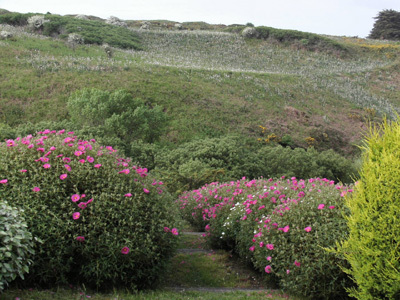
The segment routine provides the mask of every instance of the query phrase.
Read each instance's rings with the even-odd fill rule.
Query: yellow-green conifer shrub
[[[386,120],[382,126],[372,128],[368,137],[365,141],[362,166],[359,180],[351,197],[346,198],[347,205],[350,210],[350,214],[347,218],[349,230],[349,238],[343,242],[339,251],[350,263],[351,268],[345,271],[351,275],[357,286],[350,291],[350,295],[362,300],[377,299],[400,299],[400,123],[398,118],[397,122],[390,123]]]

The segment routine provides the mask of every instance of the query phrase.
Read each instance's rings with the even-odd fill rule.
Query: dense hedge
[[[211,183],[199,189],[182,194],[178,201],[182,215],[196,227],[204,226],[209,241],[213,246],[233,250],[267,276],[269,280],[292,294],[315,299],[341,299],[347,296],[345,289],[351,285],[351,281],[337,264],[347,264],[343,259],[338,260],[332,252],[328,252],[325,248],[336,248],[336,242],[347,236],[347,226],[343,216],[344,208],[343,196],[353,191],[349,188],[325,179],[316,178],[305,181],[294,178],[275,180],[269,179],[249,180],[245,179],[224,183]]]
[[[145,168],[133,165],[129,160],[123,158],[110,146],[102,147],[93,140],[87,141],[78,139],[72,132],[44,130],[36,135],[7,141],[0,144],[0,174],[7,184],[0,184],[0,198],[11,202],[15,205],[24,209],[24,215],[30,231],[34,237],[38,237],[43,243],[35,245],[34,263],[26,279],[28,283],[35,283],[44,286],[62,283],[79,283],[98,288],[107,288],[120,285],[129,288],[142,288],[155,283],[166,261],[173,253],[176,243],[176,237],[170,232],[165,232],[164,227],[172,228],[177,226],[178,215],[173,205],[172,199],[161,183],[150,176]]]

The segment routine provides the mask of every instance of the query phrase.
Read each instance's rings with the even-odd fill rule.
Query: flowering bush
[[[317,299],[337,299],[345,294],[345,286],[349,284],[347,276],[337,265],[338,260],[324,248],[334,247],[336,242],[346,236],[347,228],[342,214],[344,205],[342,200],[344,195],[352,190],[329,180],[317,178],[306,181],[293,178],[285,181],[283,176],[280,180],[267,179],[251,180],[244,179],[221,184],[213,183],[191,192],[184,193],[179,199],[180,208],[186,218],[196,225],[205,224],[206,236],[213,246],[228,248],[238,253],[241,257],[250,262],[259,270],[267,275],[273,282],[277,282],[288,291]]]
[[[20,211],[16,208],[9,206],[7,202],[1,200],[0,205],[0,292],[2,292],[6,286],[18,276],[24,279],[24,273],[29,272],[29,266],[32,262],[30,259],[33,253],[33,246],[32,235],[28,230],[24,218],[20,215]],[[0,185],[6,185],[8,181],[5,179],[0,179]]]
[[[176,242],[175,232],[165,232],[164,227],[177,227],[177,213],[172,203],[172,198],[164,189],[162,183],[149,176],[146,168],[131,165],[129,160],[119,157],[117,152],[110,146],[104,147],[97,145],[95,140],[79,140],[72,132],[44,130],[35,136],[30,135],[24,138],[17,138],[0,144],[0,174],[6,182],[0,183],[0,197],[22,207],[25,211],[24,216],[33,235],[41,239],[43,243],[35,246],[36,253],[28,281],[40,284],[72,283],[76,282],[103,288],[120,285],[133,288],[142,288],[155,282],[166,259],[172,255]]]
[[[307,181],[295,180],[290,181],[291,188],[297,192],[297,196],[288,198],[277,206],[266,216],[259,219],[253,241],[253,263],[256,268],[261,271],[278,278],[281,287],[291,293],[315,299],[340,299],[346,296],[345,288],[350,285],[350,280],[337,264],[345,265],[345,261],[337,259],[333,253],[328,252],[326,248],[335,247],[336,241],[341,240],[347,236],[348,230],[343,215],[344,205],[343,196],[353,190],[339,185],[334,185],[332,181],[317,179],[311,179]]]

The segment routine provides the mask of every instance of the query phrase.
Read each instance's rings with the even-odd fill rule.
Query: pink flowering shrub
[[[172,255],[177,243],[178,212],[173,203],[172,198],[164,188],[163,184],[150,176],[145,168],[133,165],[129,160],[118,156],[118,152],[110,146],[103,147],[97,144],[95,140],[80,140],[71,132],[45,130],[37,134],[0,143],[0,198],[24,209],[24,217],[33,236],[38,238],[43,242],[35,244],[35,254],[29,274],[25,278],[28,284],[39,284],[43,286],[68,283],[83,283],[88,286],[106,288],[117,286],[136,288],[142,288],[154,283],[161,274],[162,268],[168,258]],[[165,232],[163,227],[174,228],[174,232]]]
[[[178,201],[185,217],[197,225],[204,224],[205,234],[213,246],[227,248],[233,250],[267,276],[273,282],[292,293],[316,299],[338,299],[345,294],[345,288],[349,283],[348,276],[337,266],[338,260],[324,248],[335,247],[336,241],[341,240],[347,235],[347,227],[342,214],[344,210],[343,195],[352,192],[351,188],[337,184],[330,180],[317,178],[306,180],[298,180],[294,177],[290,179],[282,178],[278,180],[267,179],[248,180],[244,178],[235,182],[210,184],[191,192],[184,193]]]
[[[258,219],[254,228],[258,234],[254,235],[254,242],[255,248],[252,260],[255,267],[263,273],[266,266],[270,266],[270,272],[266,276],[272,275],[279,283],[281,287],[292,294],[315,299],[340,299],[346,296],[345,288],[351,286],[351,281],[338,265],[338,263],[345,264],[343,260],[337,259],[333,253],[327,251],[327,248],[336,247],[336,242],[341,240],[349,234],[343,214],[345,208],[343,194],[352,192],[351,188],[340,185],[336,185],[331,181],[316,178],[305,181],[291,180],[291,188],[298,187],[296,197],[287,198],[285,203],[281,203],[266,215]],[[268,245],[274,245],[272,249]],[[269,261],[265,257],[270,257]]]

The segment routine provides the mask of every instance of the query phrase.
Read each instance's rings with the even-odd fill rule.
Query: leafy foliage
[[[343,182],[348,183],[352,182],[357,173],[357,171],[352,162],[332,150],[328,150],[319,152],[313,148],[309,148],[306,150],[302,148],[294,148],[277,146],[275,147],[264,147],[259,150],[257,154],[261,171],[259,176],[272,177],[278,177],[285,176],[290,177],[294,176],[298,178],[306,178],[321,177]]]
[[[386,9],[379,12],[378,16],[374,18],[376,19],[373,28],[370,33],[369,38],[374,39],[398,40],[400,40],[400,12],[396,11],[392,9]]]
[[[34,15],[35,14],[29,13],[31,14],[14,13],[8,12],[9,13],[0,14],[0,23],[3,24],[7,24],[15,26],[22,26],[27,25],[28,21],[27,23],[28,18]]]
[[[293,43],[297,42],[299,47],[301,46],[309,50],[324,50],[334,52],[341,52],[345,53],[347,51],[345,47],[341,44],[333,40],[316,34],[294,30],[286,30],[263,26],[258,26],[260,27],[255,27],[257,33],[256,37],[260,39],[271,39],[277,41],[281,43]]]
[[[291,294],[316,299],[347,299],[346,287],[351,286],[351,281],[337,264],[346,264],[343,259],[339,261],[332,252],[327,252],[325,248],[334,247],[336,242],[346,237],[348,232],[347,225],[342,213],[345,213],[343,195],[352,191],[349,187],[335,186],[333,182],[317,179],[310,179],[309,182],[293,180],[290,188],[298,187],[297,195],[293,197],[289,196],[287,200],[278,205],[265,216],[260,218],[257,230],[258,234],[254,235],[254,253],[253,262],[256,268],[262,272],[267,272],[266,267],[270,265],[270,272],[267,276],[273,274],[279,280],[280,286]],[[268,244],[274,245],[273,251],[267,247]]]
[[[2,200],[0,203],[0,293],[4,290],[6,286],[18,276],[24,279],[24,273],[29,273],[29,265],[33,262],[30,258],[34,255],[33,246],[33,240],[32,235],[28,230],[25,220],[21,215],[21,211],[14,207],[9,206],[7,202]],[[9,184],[2,179],[0,184],[5,185]]]
[[[400,200],[399,195],[399,175],[398,168],[400,161],[399,153],[400,147],[400,125],[399,121],[391,123],[386,122],[380,127],[372,128],[363,148],[363,161],[360,173],[360,179],[355,188],[355,193],[346,199],[346,204],[350,211],[347,221],[349,229],[349,236],[342,244],[338,254],[350,262],[351,268],[346,269],[357,285],[356,289],[351,290],[351,295],[359,299],[398,299],[400,295],[400,268],[398,240],[400,229],[398,225]]]
[[[140,50],[141,48],[140,42],[138,37],[135,33],[124,27],[116,26],[97,20],[81,19],[65,16],[47,14],[42,16],[40,16],[46,20],[41,26],[37,28],[38,32],[48,36],[58,37],[67,39],[69,34],[73,33],[81,35],[86,44],[98,44],[96,45],[108,44],[113,47],[128,49]],[[15,13],[7,13],[0,15],[0,23],[2,23],[17,26],[23,26],[28,24],[28,19],[35,15],[31,13],[27,14]]]
[[[73,33],[79,33],[84,39],[85,43],[101,45],[106,43],[114,47],[126,49],[134,49],[138,50],[141,48],[138,36],[131,31],[124,27],[110,25],[100,21],[94,20],[85,20],[64,16],[50,15],[46,15],[46,19],[51,21],[44,24],[43,34],[50,36],[61,35],[61,38],[64,34]]]
[[[315,299],[339,299],[346,296],[345,288],[352,283],[338,266],[336,257],[323,248],[335,247],[335,242],[347,236],[347,226],[343,216],[344,206],[343,196],[353,190],[325,179],[316,178],[305,181],[294,178],[287,180],[260,179],[256,180],[241,180],[224,183],[211,183],[199,189],[181,195],[178,202],[182,213],[195,226],[205,225],[209,242],[215,247],[222,247],[236,252],[268,277],[270,281],[275,283],[294,294]]]
[[[115,137],[125,143],[126,154],[129,156],[134,153],[129,152],[129,144],[135,140],[141,140],[147,143],[152,143],[158,141],[162,134],[164,134],[167,128],[168,120],[167,116],[163,111],[162,107],[156,105],[153,107],[147,107],[142,100],[132,97],[132,95],[123,90],[109,92],[96,89],[86,89],[75,92],[69,99],[67,103],[68,111],[72,121],[78,128],[92,130],[97,130],[103,132],[95,136]]]
[[[124,286],[128,288],[142,288],[155,283],[166,260],[171,256],[176,244],[176,237],[170,232],[165,232],[164,227],[176,227],[178,223],[176,211],[172,204],[172,198],[159,182],[147,174],[147,169],[131,165],[129,160],[119,157],[116,151],[110,146],[102,147],[93,140],[88,141],[80,140],[71,133],[65,134],[65,130],[57,131],[44,130],[34,137],[19,138],[0,143],[0,173],[7,180],[7,184],[0,185],[0,197],[24,209],[24,217],[33,236],[40,238],[44,243],[35,246],[34,263],[26,280],[31,284],[49,285],[71,283],[83,283],[88,286],[99,288],[109,288],[113,286]]]
[[[220,182],[237,179],[243,177],[251,178],[268,177],[294,176],[300,178],[322,177],[337,181],[350,183],[357,174],[357,170],[352,162],[331,150],[320,152],[312,148],[307,149],[284,147],[277,145],[273,146],[257,144],[238,136],[230,135],[216,138],[197,139],[181,145],[174,149],[165,149],[155,154],[155,170],[168,186],[178,194],[187,191],[199,188],[207,183],[218,181]]]

